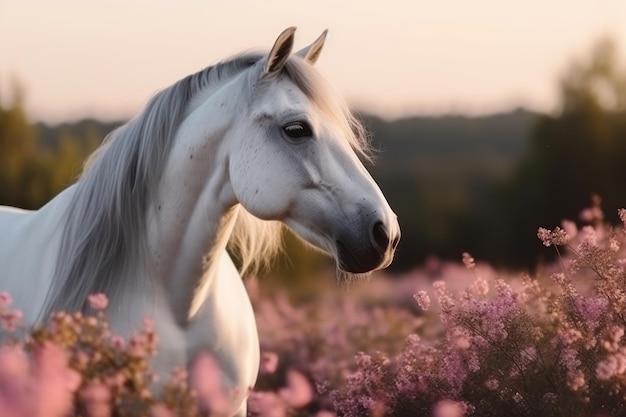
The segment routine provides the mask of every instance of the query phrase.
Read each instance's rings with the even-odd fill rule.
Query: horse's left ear
[[[280,34],[270,52],[267,58],[264,68],[263,78],[272,77],[280,73],[291,53],[293,47],[294,39],[295,27],[289,27]]]
[[[315,64],[318,59],[324,45],[328,31],[326,28],[322,33],[312,44],[300,50],[296,54],[311,64]]]

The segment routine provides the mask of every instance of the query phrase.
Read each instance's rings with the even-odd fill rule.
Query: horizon
[[[397,121],[422,118],[427,119],[460,118],[477,119],[495,117],[503,115],[508,115],[519,112],[523,112],[531,114],[544,114],[543,112],[523,107],[518,107],[496,110],[491,112],[479,113],[456,113],[452,112],[436,113],[419,113],[386,117],[370,112],[364,111],[358,108],[351,107],[351,110],[360,117],[371,118],[377,118],[387,123],[393,123]],[[110,118],[87,115],[69,119],[46,121],[48,120],[34,119],[28,121],[33,125],[42,124],[51,128],[56,128],[65,125],[73,125],[91,121],[102,124],[114,124],[116,123],[125,124],[136,115],[129,115],[128,117]]]
[[[329,37],[317,67],[355,110],[389,120],[415,116],[437,116],[454,115],[477,116],[509,112],[519,108],[545,113],[556,110],[559,78],[572,60],[585,55],[596,40],[607,35],[616,40],[622,60],[626,54],[626,2],[611,0],[588,2],[556,0],[547,4],[534,0],[519,4],[502,4],[494,0],[478,0],[472,3],[448,0],[437,3],[392,1],[383,9],[378,2],[362,2],[357,9],[327,0],[306,7],[282,0],[264,4],[243,0],[213,6],[199,0],[187,0],[172,4],[166,1],[116,0],[86,4],[73,0],[4,0],[0,5],[0,91],[0,102],[7,101],[13,78],[25,89],[25,108],[30,120],[54,124],[89,118],[105,121],[126,120],[139,112],[154,93],[193,72],[239,52],[256,48],[269,49],[278,35],[286,26],[297,25],[296,50],[308,44],[328,27]]]

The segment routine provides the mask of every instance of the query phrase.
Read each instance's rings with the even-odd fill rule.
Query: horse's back
[[[42,307],[49,289],[56,262],[61,237],[63,218],[70,199],[71,192],[66,191],[55,198],[39,210],[33,211],[4,206],[0,206],[0,291],[6,291],[10,293],[14,301],[14,306],[23,312],[27,325],[35,322]]]
[[[13,207],[5,206],[0,206],[0,251],[3,244],[10,241],[18,234],[20,229],[33,214],[34,212]]]

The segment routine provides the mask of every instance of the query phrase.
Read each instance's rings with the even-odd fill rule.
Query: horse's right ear
[[[289,27],[280,34],[270,52],[268,56],[265,64],[262,78],[271,78],[280,73],[291,53],[293,47],[294,39],[295,27]]]
[[[326,28],[322,33],[312,44],[300,50],[296,54],[311,64],[315,64],[319,56],[324,45],[324,44],[328,31]]]

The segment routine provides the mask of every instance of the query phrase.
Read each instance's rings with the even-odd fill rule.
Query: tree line
[[[620,59],[617,46],[609,37],[596,42],[588,52],[568,65],[559,82],[559,108],[551,114],[538,114],[522,110],[484,117],[445,116],[439,117],[414,117],[388,122],[373,116],[363,115],[364,122],[373,135],[373,143],[379,154],[377,163],[370,168],[399,217],[403,235],[394,268],[401,270],[414,267],[432,255],[445,259],[457,259],[463,251],[470,251],[477,257],[505,267],[534,267],[547,253],[535,237],[539,226],[552,228],[561,222],[563,216],[581,222],[579,212],[590,203],[591,195],[599,195],[610,220],[617,221],[616,210],[626,206],[626,194],[623,183],[626,176],[626,69]],[[16,86],[9,102],[0,104],[0,204],[37,209],[73,182],[80,173],[85,159],[120,122],[103,123],[92,119],[55,126],[31,122],[24,112],[24,93]],[[316,256],[300,248],[293,251],[298,261]]]

